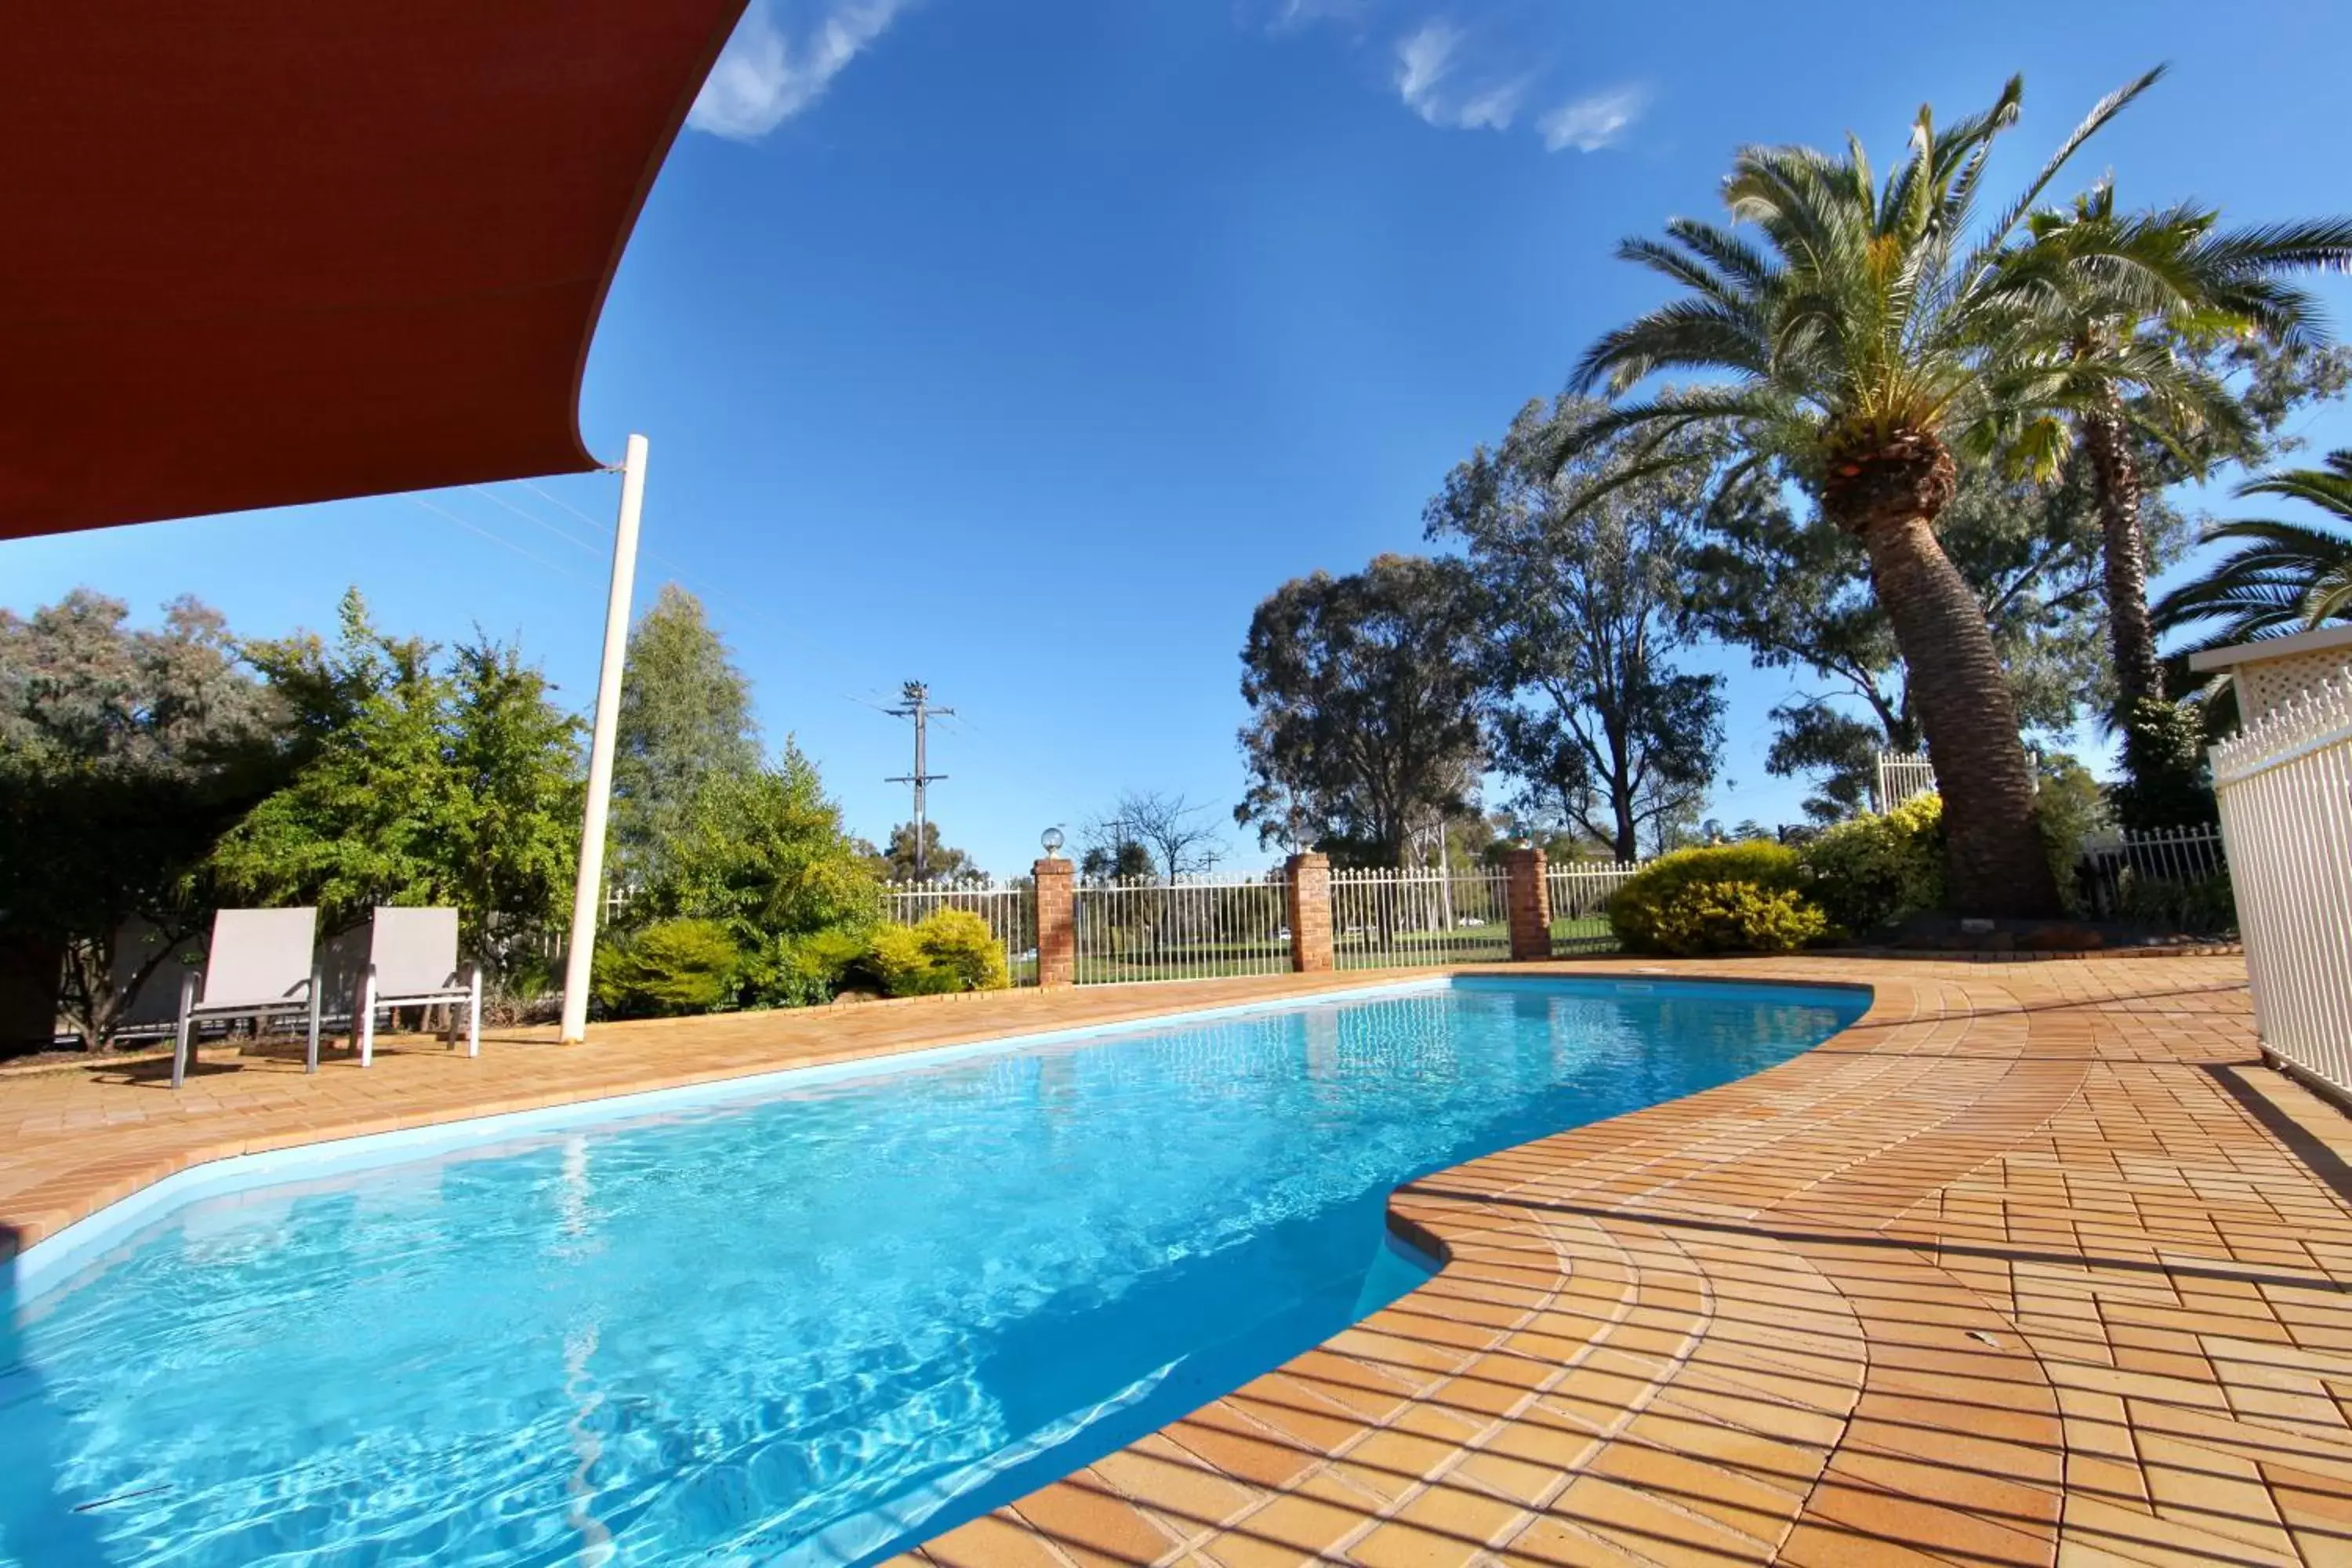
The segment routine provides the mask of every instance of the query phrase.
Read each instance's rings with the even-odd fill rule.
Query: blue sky
[[[934,734],[934,816],[994,870],[1024,868],[1043,826],[1082,819],[1128,786],[1185,792],[1223,817],[1241,790],[1237,648],[1253,605],[1287,576],[1420,547],[1420,510],[1451,465],[1559,383],[1591,337],[1657,297],[1609,247],[1679,213],[1713,213],[1716,181],[1742,141],[1833,141],[1853,127],[1885,159],[1923,99],[1948,115],[1982,106],[2012,70],[2027,76],[2026,115],[2001,173],[2021,179],[2100,94],[2158,59],[2175,71],[2076,165],[2084,179],[2113,167],[2130,203],[2205,198],[2243,222],[2352,207],[2337,110],[2352,14],[2324,5],[2242,5],[2217,48],[2209,5],[2148,0],[2121,8],[2000,4],[1926,12],[1814,3],[1764,21],[1756,7],[1253,0],[837,0],[754,5],[646,206],[597,333],[582,416],[593,448],[616,458],[632,428],[653,441],[638,605],[673,578],[702,593],[751,678],[770,737],[796,733],[864,835],[905,817],[906,728],[871,708],[917,676],[961,715]],[[599,476],[154,525],[0,546],[0,602],[23,611],[81,583],[130,600],[141,615],[192,591],[251,635],[331,625],[336,596],[356,581],[391,627],[449,639],[477,626],[520,641],[580,705],[593,689],[605,567],[594,552],[617,482]],[[1801,787],[1762,773],[1767,710],[1790,683],[1719,651],[1733,707],[1718,815],[1792,819]],[[2311,424],[2314,449],[2352,442],[2352,417],[2332,409]],[[2352,288],[2321,286],[2337,321],[2352,321]],[[1255,839],[1235,832],[1231,864],[1255,863]]]

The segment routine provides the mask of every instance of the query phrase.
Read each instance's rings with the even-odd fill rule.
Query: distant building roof
[[[5,237],[0,237],[0,538],[596,467],[577,432],[578,382],[603,300],[641,203],[745,0],[222,0],[202,5],[62,0],[13,9],[0,135],[7,154]]]

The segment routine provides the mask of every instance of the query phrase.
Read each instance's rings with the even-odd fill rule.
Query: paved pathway
[[[1999,964],[1797,960],[1661,968],[1873,983],[1878,1001],[1864,1021],[1816,1051],[1737,1084],[1491,1156],[1414,1184],[1394,1201],[1398,1219],[1451,1258],[1438,1279],[1299,1359],[1123,1451],[924,1548],[937,1568],[1017,1568],[1167,1562],[1247,1568],[1263,1563],[2352,1563],[2352,1121],[2257,1062],[2239,960],[2182,959]],[[1334,984],[1290,977],[613,1027],[589,1049],[566,1052],[536,1036],[487,1041],[478,1062],[403,1049],[366,1074],[338,1061],[311,1080],[275,1060],[208,1070],[180,1100],[132,1074],[0,1081],[0,1220],[29,1239],[188,1160],[353,1131]]]

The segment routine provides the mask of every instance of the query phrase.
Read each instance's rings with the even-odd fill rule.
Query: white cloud
[[[1523,80],[1496,85],[1476,93],[1459,107],[1454,122],[1464,129],[1492,129],[1499,131],[1507,129],[1524,96],[1527,83]]]
[[[1450,71],[1460,39],[1459,31],[1442,22],[1430,22],[1398,44],[1396,86],[1406,106],[1433,124],[1442,123],[1443,108],[1436,89]]]
[[[1365,9],[1369,0],[1277,0],[1266,30],[1277,34],[1300,30],[1326,21],[1344,22],[1357,19]]]
[[[817,101],[835,77],[887,28],[909,0],[829,0],[824,15],[794,39],[778,23],[771,0],[753,0],[700,90],[686,121],[689,128],[734,140],[753,141]]]
[[[1645,105],[1646,96],[1638,87],[1625,86],[1596,93],[1564,103],[1541,117],[1537,123],[1548,151],[1558,152],[1572,147],[1587,153],[1612,145],[1639,115]]]
[[[1449,79],[1454,76],[1463,34],[1447,23],[1433,20],[1400,41],[1396,47],[1395,84],[1402,102],[1427,123],[1444,128],[1506,130],[1517,111],[1528,84],[1524,79],[1486,83],[1460,93],[1449,89]]]

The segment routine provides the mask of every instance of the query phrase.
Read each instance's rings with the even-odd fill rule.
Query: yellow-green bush
[[[654,1016],[711,1011],[738,1003],[745,956],[725,926],[715,921],[681,919],[656,922],[598,946],[592,971],[592,993],[606,1016],[619,1017]]]
[[[1704,881],[1685,884],[1667,898],[1658,910],[1652,934],[1661,951],[1686,956],[1740,952],[1770,953],[1794,951],[1826,935],[1831,928],[1822,911],[1791,889],[1768,889],[1746,881]]]
[[[874,929],[863,966],[889,995],[905,995],[1003,988],[1011,984],[1001,945],[983,917],[968,910],[943,908],[913,926],[885,925]]]
[[[1731,845],[1682,850],[1662,857],[1626,882],[1610,900],[1609,914],[1613,931],[1626,949],[1639,952],[1680,952],[1661,925],[1685,889],[1696,887],[1744,886],[1759,896],[1790,894],[1799,905],[1805,905],[1800,883],[1800,861],[1796,851],[1771,841],[1758,840]],[[1777,917],[1764,921],[1768,927],[1781,923]],[[1732,951],[1723,946],[1706,951]]]
[[[1802,890],[1837,925],[1857,936],[1917,911],[1940,908],[1945,899],[1944,843],[1940,795],[1930,794],[1916,796],[1885,815],[1865,815],[1828,828],[1801,851]]]

